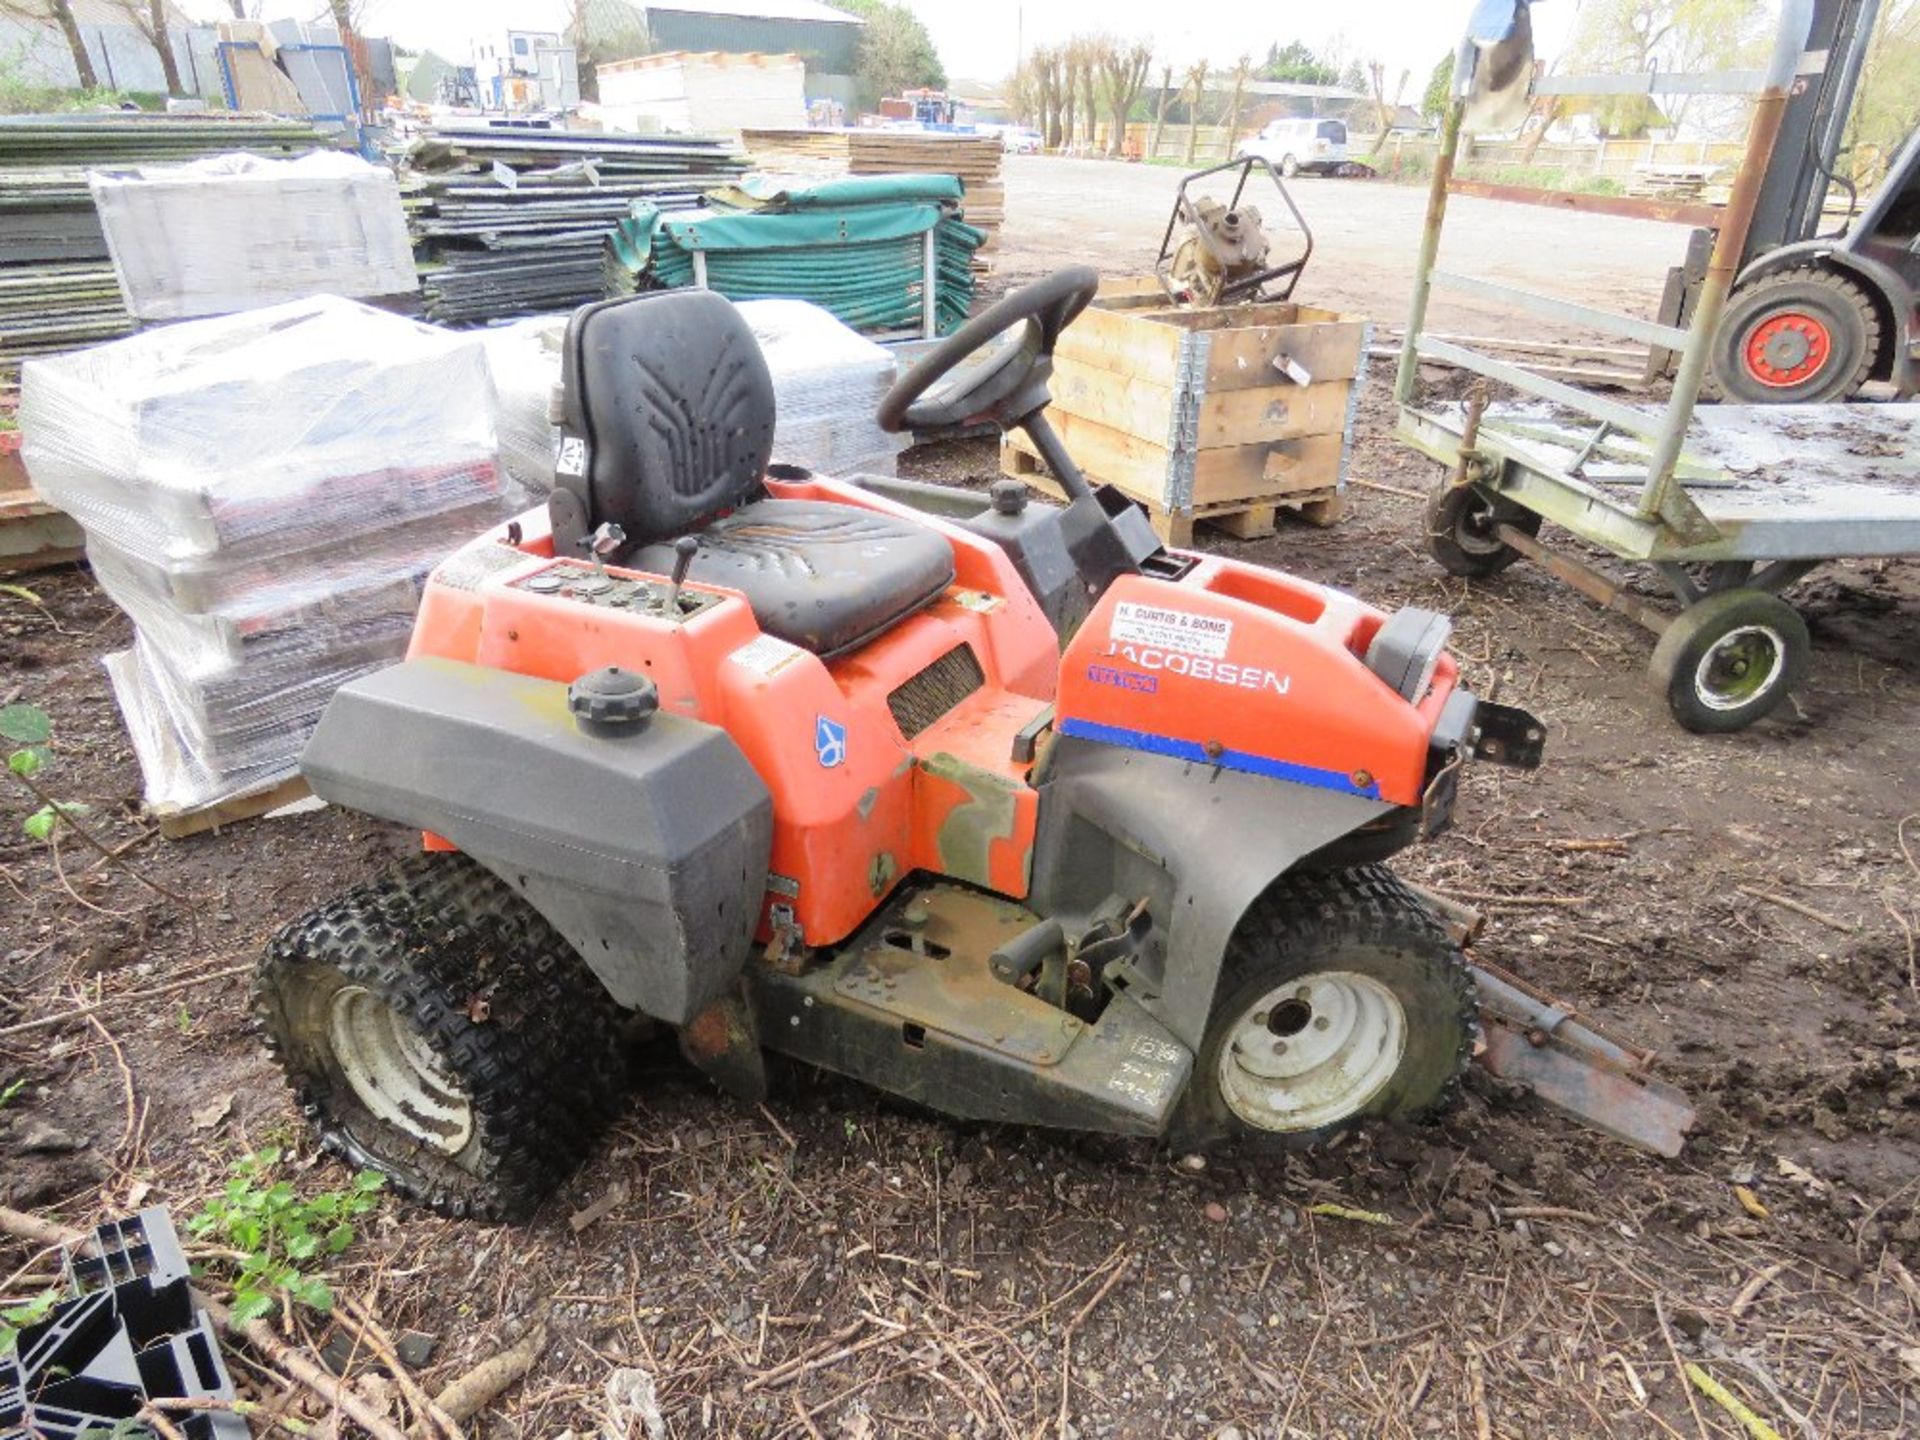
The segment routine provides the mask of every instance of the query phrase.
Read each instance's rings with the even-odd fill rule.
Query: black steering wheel
[[[899,378],[878,407],[877,422],[888,432],[912,431],[936,434],[987,422],[1009,429],[1046,405],[1052,354],[1061,332],[1088,306],[1098,289],[1099,275],[1091,266],[1071,266],[1009,294],[940,343]]]

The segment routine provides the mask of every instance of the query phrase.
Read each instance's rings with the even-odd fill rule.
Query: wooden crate
[[[1193,520],[1243,515],[1234,533],[1269,533],[1277,509],[1292,508],[1321,523],[1332,523],[1342,493],[1354,389],[1364,363],[1369,324],[1363,319],[1296,303],[1181,309],[1169,307],[1155,280],[1107,280],[1096,302],[1059,338],[1048,418],[1086,473],[1119,488],[1147,506],[1171,544],[1174,530],[1189,534]],[[1043,471],[1030,444],[1016,432],[1002,447],[1002,469],[1030,482]]]

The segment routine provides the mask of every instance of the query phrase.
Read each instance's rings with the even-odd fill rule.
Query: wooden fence
[[[1630,181],[1640,166],[1717,165],[1732,170],[1739,163],[1743,147],[1739,141],[1668,141],[1607,139],[1567,143],[1541,143],[1529,156],[1524,143],[1478,138],[1463,141],[1460,165],[1483,168],[1524,167],[1560,170],[1572,175]],[[1429,171],[1438,146],[1435,137],[1394,133],[1376,153],[1372,134],[1353,133],[1348,154],[1389,172],[1410,164]],[[1163,125],[1149,157],[1155,127],[1148,121],[1128,123],[1124,143],[1126,158],[1184,163],[1188,159],[1189,125]],[[1235,144],[1225,126],[1202,125],[1194,139],[1192,161],[1198,167],[1231,158]],[[1091,138],[1079,133],[1069,153],[1104,157],[1111,129],[1105,122],[1098,124]],[[1237,137],[1243,140],[1255,132],[1242,128]]]

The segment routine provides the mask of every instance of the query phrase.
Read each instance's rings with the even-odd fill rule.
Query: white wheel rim
[[[1749,706],[1772,691],[1784,672],[1787,647],[1781,633],[1767,625],[1745,625],[1729,631],[1703,653],[1694,673],[1694,689],[1699,702],[1713,711],[1727,712]],[[1762,666],[1757,675],[1752,671],[1756,663]]]
[[[329,1037],[336,1060],[358,1100],[377,1119],[397,1129],[422,1146],[449,1157],[458,1155],[469,1144],[474,1126],[472,1102],[466,1090],[424,1038],[378,996],[364,987],[347,985],[333,995],[329,1011]]]
[[[1229,1029],[1218,1056],[1220,1087],[1229,1109],[1248,1125],[1264,1131],[1295,1132],[1314,1130],[1351,1118],[1376,1097],[1398,1071],[1405,1052],[1407,1033],[1406,1013],[1392,990],[1373,977],[1353,972],[1315,972],[1275,987],[1250,1005]]]

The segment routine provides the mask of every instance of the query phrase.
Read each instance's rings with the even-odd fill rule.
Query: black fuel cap
[[[989,488],[990,501],[994,510],[1004,515],[1017,515],[1023,512],[1028,502],[1028,488],[1024,482],[1013,479],[1001,479],[993,482]]]
[[[658,690],[654,682],[642,674],[615,665],[588,672],[575,680],[568,688],[569,708],[582,732],[590,735],[611,736],[635,732],[644,727],[659,708]]]

